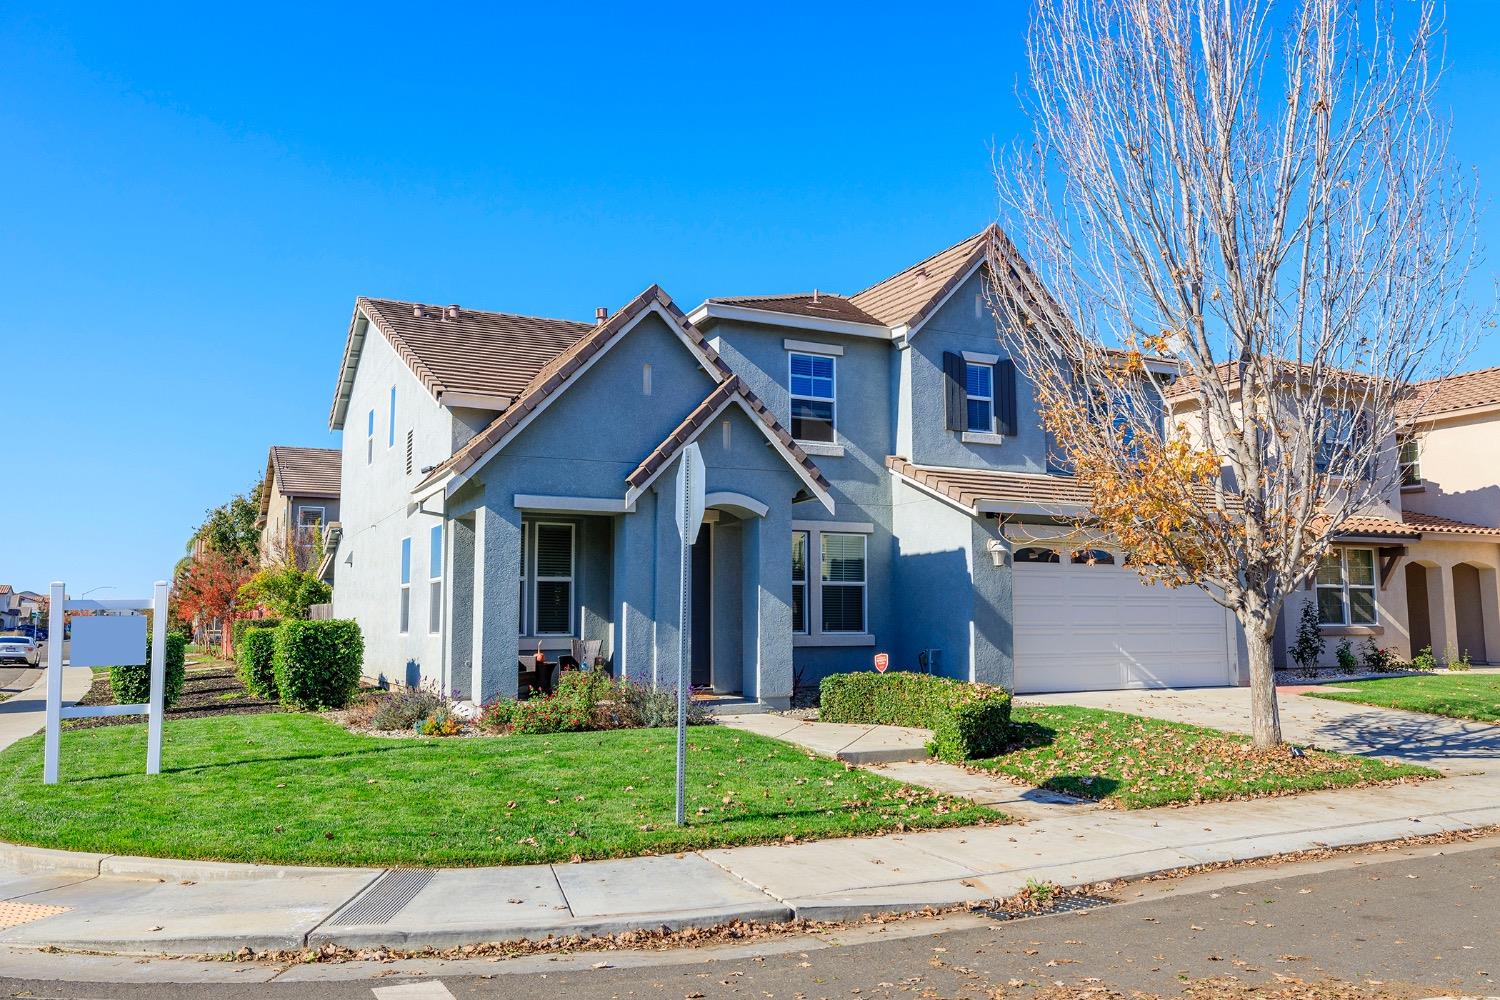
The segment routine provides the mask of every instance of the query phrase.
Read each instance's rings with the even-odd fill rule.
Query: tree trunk
[[[1282,737],[1271,650],[1274,625],[1266,622],[1245,623],[1250,675],[1252,736],[1255,747],[1262,749],[1274,748],[1282,743]]]

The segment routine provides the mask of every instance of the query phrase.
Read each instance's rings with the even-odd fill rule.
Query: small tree
[[[1420,413],[1434,389],[1423,381],[1453,372],[1479,326],[1464,289],[1476,262],[1477,198],[1447,154],[1449,129],[1434,108],[1440,26],[1432,0],[1404,6],[1397,26],[1388,0],[1036,0],[1029,40],[1033,141],[996,169],[1002,203],[1027,257],[997,233],[990,261],[995,307],[1014,355],[1028,375],[1061,458],[1094,488],[1090,526],[1122,543],[1147,581],[1200,587],[1238,618],[1249,652],[1252,730],[1257,747],[1275,746],[1281,738],[1270,649],[1285,598],[1314,573],[1340,523],[1392,489],[1397,428]]]
[[[1309,601],[1303,605],[1299,619],[1295,639],[1290,650],[1290,656],[1303,672],[1311,672],[1315,670],[1324,649],[1317,609],[1315,602]]]
[[[257,571],[240,589],[239,596],[242,601],[262,607],[282,620],[306,620],[310,615],[310,606],[330,601],[332,589],[313,574],[290,565],[282,565]]]

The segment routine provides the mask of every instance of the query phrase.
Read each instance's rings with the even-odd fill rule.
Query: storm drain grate
[[[431,870],[407,869],[394,869],[380,876],[359,898],[333,918],[329,924],[337,926],[388,924],[414,897],[432,881],[434,874]]]
[[[1017,911],[1008,911],[1001,909],[992,909],[980,911],[982,915],[1001,921],[1005,921],[1052,915],[1071,912],[1083,912],[1113,904],[1115,900],[1103,897],[1079,894],[1061,896],[1043,908],[1035,910]]]

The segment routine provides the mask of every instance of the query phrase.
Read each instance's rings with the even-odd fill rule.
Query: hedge
[[[272,630],[276,628],[281,624],[281,620],[277,618],[266,617],[264,618],[242,618],[234,620],[231,627],[231,632],[234,650],[238,650],[239,646],[248,630],[255,628]]]
[[[294,620],[283,622],[275,631],[273,666],[275,683],[283,703],[305,709],[318,710],[344,707],[357,690],[363,664],[363,642],[358,624],[351,620],[330,620],[310,621]]]
[[[863,672],[828,675],[820,685],[820,717],[821,722],[890,725],[931,729],[935,736],[928,749],[938,758],[955,762],[993,757],[1006,750],[1011,707],[1011,694],[1001,688],[908,672],[884,674]]]
[[[110,666],[109,671],[111,691],[116,704],[142,704],[150,702],[150,666],[153,637],[148,631],[146,649],[146,665]],[[172,707],[180,698],[184,684],[186,651],[189,639],[187,633],[173,630],[167,632],[164,672],[164,707]]]
[[[236,641],[235,647],[238,666],[237,674],[248,690],[260,698],[273,700],[279,697],[274,669],[275,627],[257,627],[246,630]]]

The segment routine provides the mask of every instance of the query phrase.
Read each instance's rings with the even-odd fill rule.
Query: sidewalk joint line
[[[790,906],[789,900],[773,892],[767,887],[759,885],[699,851],[693,852],[734,879],[748,886],[780,904]]]
[[[549,864],[547,867],[554,880],[554,883],[567,908],[568,914],[570,919],[577,919],[577,915],[573,909],[572,902],[563,887],[560,879],[557,873],[555,864]]]

